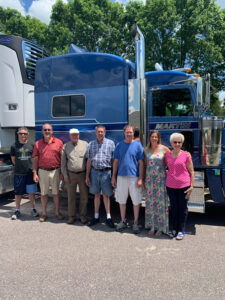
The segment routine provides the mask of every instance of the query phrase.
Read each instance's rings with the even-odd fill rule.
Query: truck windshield
[[[152,91],[152,104],[153,102],[152,109],[153,109],[152,114],[154,116],[189,116],[193,115],[193,104],[190,89],[186,88],[183,88],[179,89],[165,89]]]

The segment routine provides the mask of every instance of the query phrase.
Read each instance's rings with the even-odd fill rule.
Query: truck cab
[[[189,201],[189,210],[199,212],[205,212],[205,196],[207,190],[211,199],[217,202],[224,202],[224,193],[225,177],[222,162],[222,138],[224,120],[216,117],[207,111],[209,104],[209,83],[198,75],[192,75],[185,72],[175,71],[155,71],[146,73],[146,79],[148,99],[148,133],[152,130],[159,130],[164,145],[171,147],[169,140],[171,134],[175,132],[183,133],[185,140],[183,149],[191,153],[195,170],[195,188]]]
[[[10,159],[10,147],[15,141],[17,137],[17,128],[26,126],[30,128],[30,139],[35,139],[35,133],[34,128],[35,124],[34,105],[34,88],[35,68],[37,60],[40,58],[48,55],[42,48],[34,44],[29,41],[17,36],[11,35],[0,34],[0,104],[1,108],[0,115],[0,194],[2,194],[13,190],[13,183],[14,169]]]

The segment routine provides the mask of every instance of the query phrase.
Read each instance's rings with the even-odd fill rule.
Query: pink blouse
[[[192,161],[192,160],[188,152],[184,151],[178,156],[179,157],[173,158],[171,152],[167,152],[165,155],[165,161],[168,167],[168,170],[166,180],[166,186],[172,188],[183,188],[191,185],[191,179],[190,174],[186,166],[186,164]]]

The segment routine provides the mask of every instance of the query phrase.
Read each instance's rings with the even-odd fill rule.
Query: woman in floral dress
[[[158,131],[155,130],[150,132],[148,140],[148,144],[146,150],[146,192],[145,223],[145,228],[150,229],[149,232],[150,236],[155,234],[159,238],[163,233],[167,235],[169,231],[168,216],[168,198],[166,190],[165,179],[166,181],[165,171],[164,156],[166,152],[170,151],[167,147],[161,144],[161,140],[160,135]]]

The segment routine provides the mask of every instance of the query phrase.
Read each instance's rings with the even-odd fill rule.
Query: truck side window
[[[80,116],[84,116],[85,114],[85,96],[83,95],[67,95],[65,96],[55,96],[53,99],[52,113],[53,117],[61,117]]]
[[[189,116],[193,114],[193,104],[191,96],[190,90],[186,88],[181,88],[183,89],[168,89],[156,90],[152,92],[153,106],[153,110],[152,115],[155,116]]]

